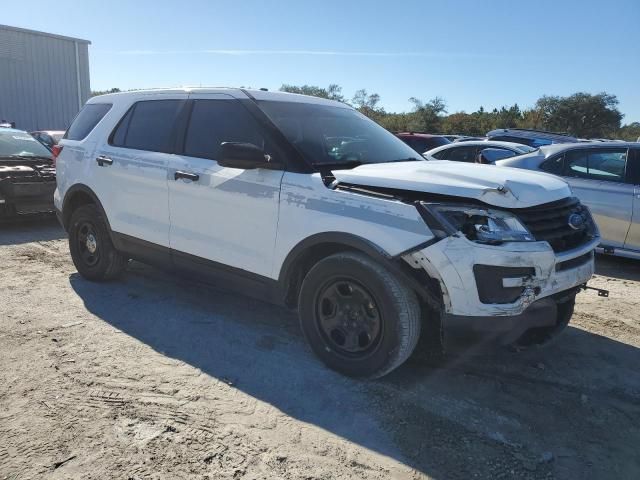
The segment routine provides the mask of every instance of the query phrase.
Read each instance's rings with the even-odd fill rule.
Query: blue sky
[[[540,0],[360,1],[249,0],[223,1],[105,1],[33,0],[20,7],[15,3],[3,7],[0,23],[84,38],[93,41],[90,48],[91,84],[93,89],[196,85],[250,86],[277,89],[282,83],[326,85],[338,82],[349,99],[360,87],[380,94],[382,106],[391,111],[405,111],[412,108],[407,99],[412,96],[425,100],[438,96],[445,98],[449,112],[476,110],[481,105],[487,109],[515,103],[530,107],[540,95],[566,95],[579,91],[594,93],[605,91],[618,96],[625,123],[640,120],[640,0]]]

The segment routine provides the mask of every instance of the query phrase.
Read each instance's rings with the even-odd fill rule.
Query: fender
[[[77,193],[81,193],[85,194],[91,198],[93,203],[96,205],[107,224],[109,233],[113,241],[113,234],[108,217],[98,197],[91,188],[83,184],[75,184],[67,190],[62,203],[62,210],[61,214],[63,228],[68,231],[69,222],[72,213],[71,206],[71,200]]]
[[[304,261],[307,254],[316,248],[325,246],[327,254],[346,248],[360,251],[383,265],[390,271],[402,279],[424,300],[431,304],[440,302],[434,296],[432,292],[415,277],[409,273],[410,269],[398,255],[394,257],[373,242],[357,235],[343,232],[332,231],[315,234],[302,240],[289,252],[282,265],[278,278],[279,291],[285,294],[284,303],[291,302],[291,289],[300,287],[294,283],[302,278],[296,278],[297,267]],[[327,255],[322,255],[318,260]]]

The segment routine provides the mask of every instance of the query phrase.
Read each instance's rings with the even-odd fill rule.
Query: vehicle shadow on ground
[[[640,478],[640,461],[636,447],[640,441],[640,349],[572,327],[560,340],[547,348],[516,353],[503,351],[471,357],[456,356],[441,364],[414,360],[379,381],[357,381],[343,377],[321,366],[304,343],[295,315],[283,309],[195,283],[180,281],[158,271],[134,262],[123,280],[106,284],[89,283],[77,274],[70,275],[70,283],[89,311],[109,324],[170,357],[183,361],[216,379],[232,382],[235,388],[299,420],[312,424],[354,443],[394,459],[434,478],[495,478],[504,476],[520,478],[601,478],[615,474],[619,478]]]
[[[596,268],[595,275],[601,275],[625,280],[640,281],[640,260],[604,255],[596,255],[595,264]]]
[[[9,245],[21,244],[38,241],[49,241],[63,238],[67,235],[58,222],[54,215],[21,220],[0,220],[0,246]]]

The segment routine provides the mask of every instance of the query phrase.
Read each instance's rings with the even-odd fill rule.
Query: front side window
[[[625,173],[627,150],[614,148],[615,149],[585,149],[569,151],[565,155],[567,175],[576,177],[617,182],[624,182],[625,178]]]
[[[110,144],[115,146],[150,151],[171,153],[172,149],[173,138],[172,133],[177,117],[184,101],[180,100],[152,100],[137,102],[127,113],[120,122],[112,134]]]
[[[271,101],[258,101],[259,106],[288,139],[301,153],[309,164],[316,166],[329,165],[346,167],[361,164],[416,160],[425,160],[422,156],[394,135],[368,118],[351,108],[318,104]]]
[[[112,104],[91,103],[93,104],[86,104],[80,111],[65,134],[64,138],[70,140],[84,140],[111,108]]]
[[[213,159],[219,159],[220,145],[224,142],[237,142],[250,143],[267,150],[260,128],[256,121],[242,105],[236,100],[195,100],[185,140],[184,154],[190,156]]]

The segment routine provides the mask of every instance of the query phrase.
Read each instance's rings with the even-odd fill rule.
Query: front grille
[[[529,208],[512,210],[521,220],[538,241],[547,241],[555,252],[562,252],[582,245],[592,238],[594,231],[594,225],[590,214],[574,196],[562,200]],[[569,225],[569,216],[574,213],[582,214],[586,220],[581,228],[575,229]]]

